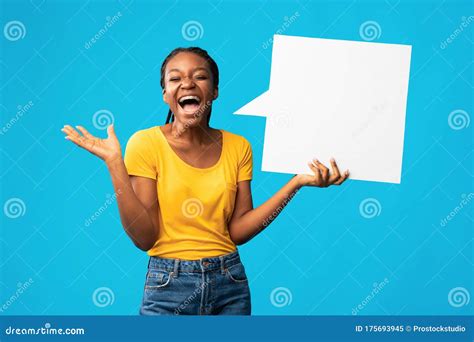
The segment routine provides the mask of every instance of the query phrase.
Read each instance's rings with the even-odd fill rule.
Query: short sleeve
[[[241,150],[241,154],[239,160],[240,160],[238,170],[237,182],[248,180],[252,179],[253,166],[253,162],[252,149],[250,144],[244,137],[243,142],[243,146]]]
[[[154,153],[152,147],[150,137],[148,136],[146,131],[138,131],[130,137],[126,147],[124,160],[127,171],[129,175],[138,176],[154,179],[157,180],[157,172]]]

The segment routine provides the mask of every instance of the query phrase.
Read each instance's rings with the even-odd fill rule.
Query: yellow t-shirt
[[[129,175],[151,178],[156,180],[159,208],[159,235],[155,244],[147,253],[152,256],[193,260],[222,255],[235,251],[236,247],[228,234],[228,223],[233,213],[237,189],[237,182],[252,179],[252,151],[249,142],[241,136],[222,130],[222,150],[218,163],[208,168],[196,168],[183,161],[172,149],[159,126],[141,130],[132,135],[127,144],[124,161]]]

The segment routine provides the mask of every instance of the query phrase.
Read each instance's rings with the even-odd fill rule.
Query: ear
[[[168,104],[169,104],[167,97],[166,89],[164,87],[162,90],[163,101]]]
[[[213,91],[213,100],[216,100],[218,97],[218,88],[215,88]]]

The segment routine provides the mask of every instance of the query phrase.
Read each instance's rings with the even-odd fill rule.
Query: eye
[[[179,81],[179,77],[172,77],[168,80],[171,82],[174,82]]]
[[[207,76],[205,75],[197,75],[196,78],[200,80],[204,80],[207,79]]]

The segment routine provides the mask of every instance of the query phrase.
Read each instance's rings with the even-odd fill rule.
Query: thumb
[[[107,127],[107,132],[109,139],[110,137],[114,137],[116,136],[114,128],[114,125],[112,124]]]

